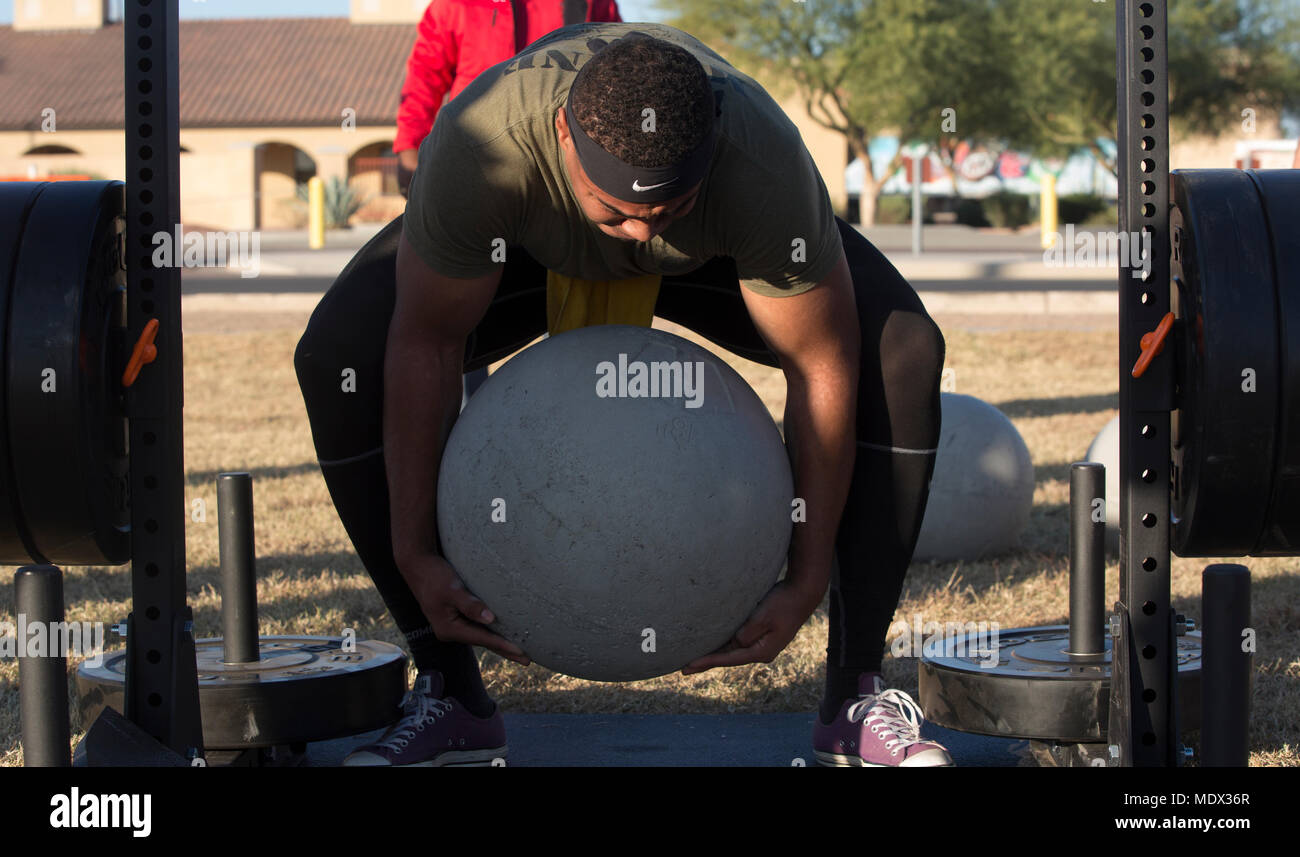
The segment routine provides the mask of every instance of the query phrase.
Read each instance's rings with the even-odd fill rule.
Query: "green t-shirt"
[[[404,225],[406,239],[425,262],[444,276],[463,278],[484,276],[499,266],[501,247],[521,246],[546,269],[589,280],[624,279],[648,274],[685,275],[718,255],[734,258],[742,285],[759,294],[777,296],[804,292],[829,274],[841,254],[841,241],[828,193],[795,125],[758,83],[744,75],[695,38],[675,28],[657,24],[586,23],[555,30],[514,57],[487,70],[443,108],[420,150],[419,165],[411,181]],[[604,233],[584,215],[570,186],[554,121],[579,67],[592,55],[590,40],[611,42],[633,30],[669,41],[695,54],[722,95],[719,141],[693,210],[648,242],[624,241]]]

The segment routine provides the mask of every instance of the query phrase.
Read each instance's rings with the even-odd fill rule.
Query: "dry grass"
[[[258,317],[205,314],[187,316],[185,429],[188,500],[205,500],[208,521],[187,524],[188,588],[199,637],[220,634],[214,476],[224,470],[249,470],[255,475],[261,631],[265,633],[337,634],[348,626],[364,637],[402,643],[337,519],[317,466],[290,359],[306,314],[286,312]],[[1116,334],[1112,326],[1072,331],[1005,328],[973,330],[964,318],[945,329],[957,390],[996,404],[1014,421],[1032,452],[1036,478],[1033,515],[1019,551],[990,561],[913,565],[898,612],[900,618],[919,613],[936,622],[990,620],[1007,627],[1066,622],[1068,469],[1117,408]],[[511,712],[769,712],[811,710],[819,701],[827,619],[822,608],[777,661],[685,678],[679,675],[623,685],[594,683],[554,674],[538,666],[523,668],[485,652],[480,659],[490,691]],[[1295,559],[1252,560],[1257,648],[1251,764],[1299,765],[1300,580]],[[126,568],[73,568],[66,571],[68,620],[116,622],[129,610],[129,575]],[[0,765],[21,764],[15,662],[0,661]],[[1178,611],[1199,615],[1199,572],[1206,561],[1177,559],[1172,591]],[[778,372],[735,359],[731,361],[780,416],[785,386]],[[915,662],[888,659],[885,668],[891,684],[915,692]],[[13,618],[12,586],[0,586],[0,618]],[[1108,604],[1117,594],[1117,567],[1108,573]]]

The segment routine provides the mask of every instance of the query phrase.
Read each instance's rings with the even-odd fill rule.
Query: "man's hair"
[[[570,95],[573,113],[589,138],[624,163],[636,167],[660,167],[678,164],[710,134],[716,110],[710,82],[702,65],[690,52],[666,41],[645,36],[621,38],[595,53],[575,80]],[[654,132],[642,131],[647,108],[654,110]]]

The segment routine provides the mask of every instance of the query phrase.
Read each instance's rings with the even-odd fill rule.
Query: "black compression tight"
[[[830,630],[827,650],[829,710],[852,693],[857,673],[879,670],[887,629],[894,613],[922,520],[940,432],[940,381],[945,349],[944,339],[913,290],[885,257],[856,230],[838,221],[855,290],[862,344],[857,420],[858,447],[849,496],[837,538],[835,571],[830,592]],[[439,642],[393,561],[386,477],[382,452],[382,405],[385,344],[395,296],[395,255],[402,222],[400,216],[368,243],[341,274],[315,310],[294,356],[321,470],[346,531],[413,652],[418,669],[443,671],[450,695],[484,699],[471,647]],[[733,260],[717,257],[690,274],[664,278],[654,314],[699,333],[722,348],[759,363],[777,365],[746,313]],[[546,270],[519,248],[510,250],[496,298],[467,342],[466,371],[488,365],[530,342],[545,330]],[[343,392],[343,370],[355,370],[355,392]]]

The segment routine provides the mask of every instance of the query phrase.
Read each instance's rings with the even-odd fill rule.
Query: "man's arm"
[[[743,297],[756,328],[778,359],[787,380],[786,441],[791,453],[795,494],[806,503],[806,521],[794,525],[786,578],[765,600],[724,649],[694,661],[682,672],[689,674],[712,668],[761,661],[770,662],[790,641],[824,596],[830,577],[835,537],[848,493],[856,450],[855,427],[861,343],[855,299],[848,266],[842,251],[834,269],[813,288],[793,297],[765,297],[742,288]]]
[[[385,358],[383,432],[385,463],[389,487],[394,555],[397,566],[421,605],[439,639],[481,645],[515,661],[527,663],[521,649],[481,627],[494,618],[484,604],[469,593],[436,548],[436,488],[442,452],[461,404],[463,363],[467,337],[486,312],[499,283],[502,268],[479,278],[459,279],[442,276],[420,258],[402,234],[396,260],[396,303],[389,329]]]

